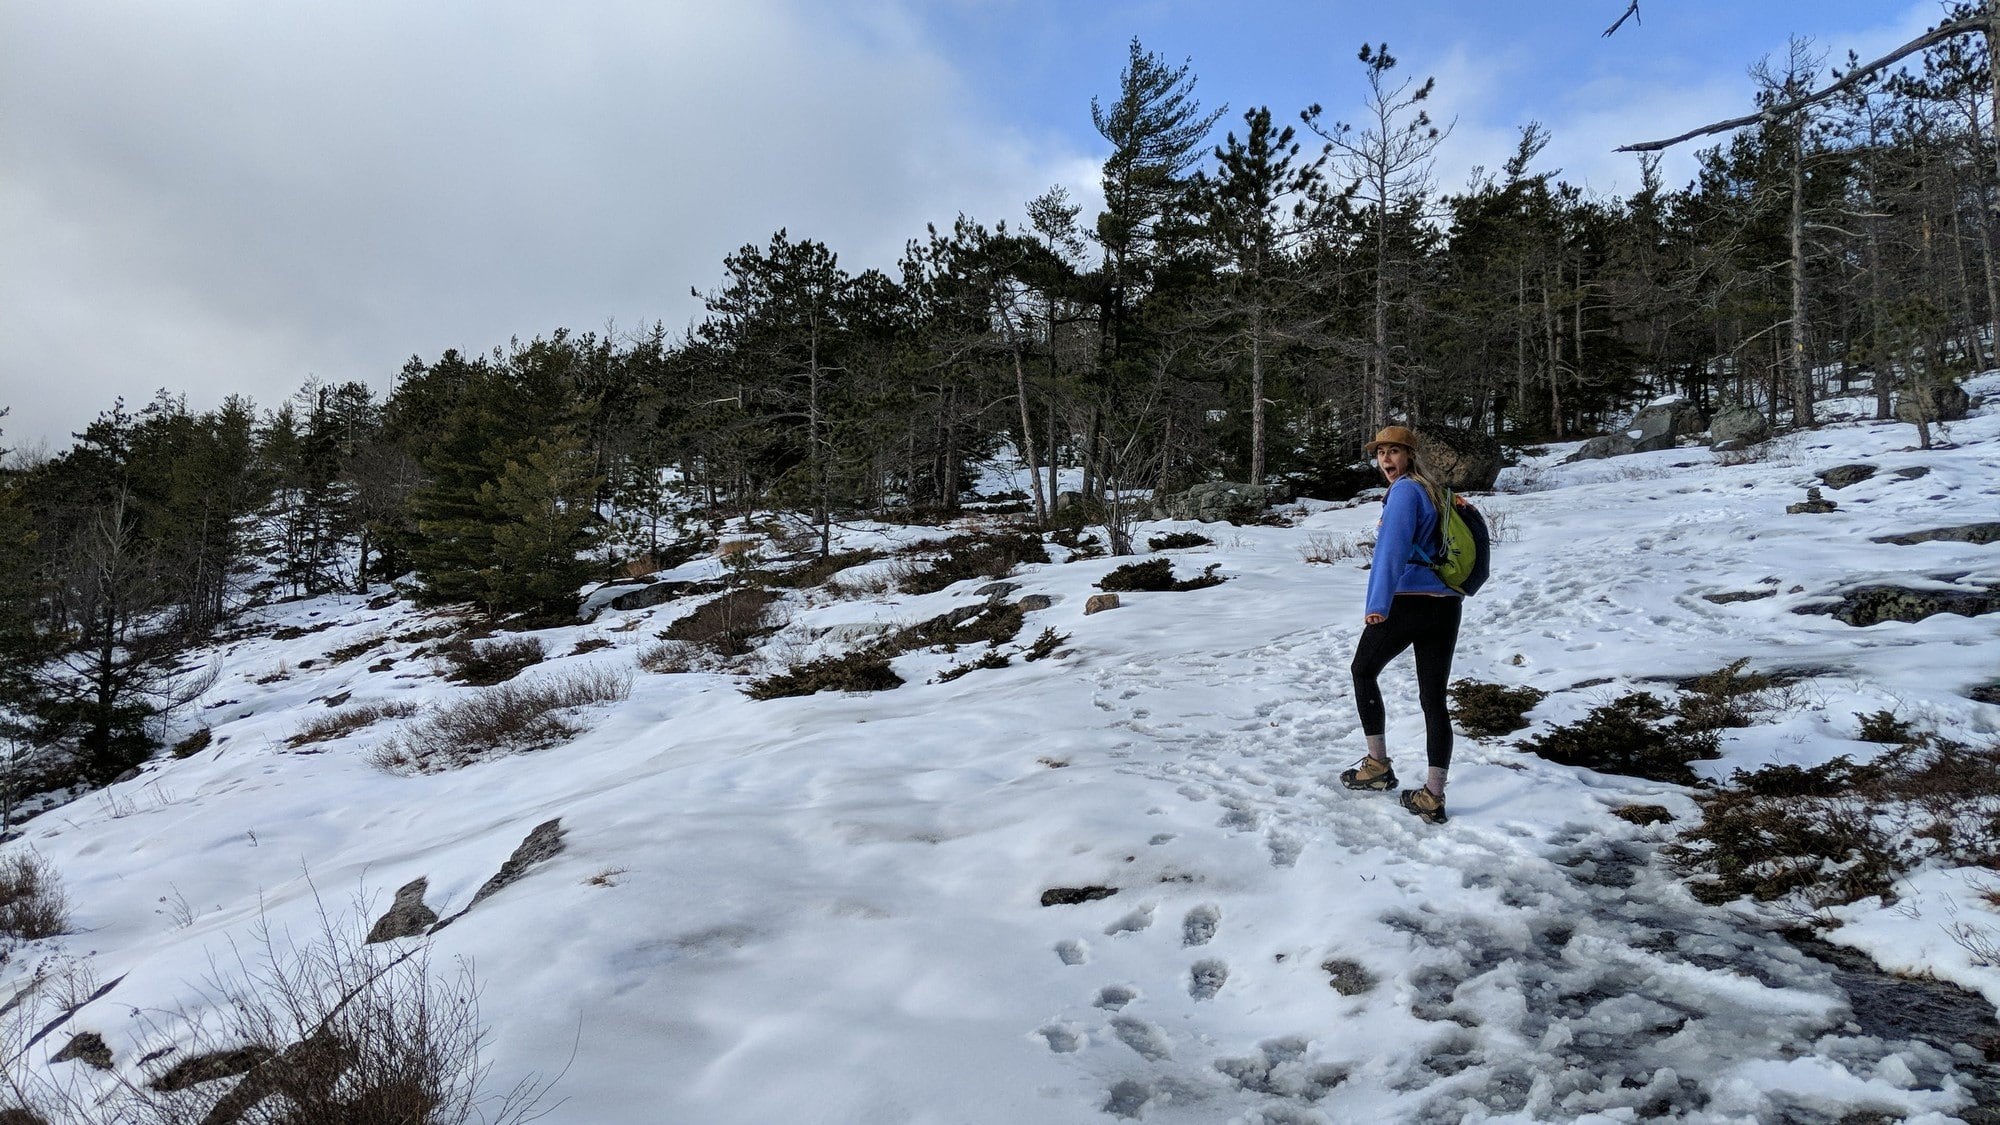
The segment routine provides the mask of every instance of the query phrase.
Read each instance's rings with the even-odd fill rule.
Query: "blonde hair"
[[[1413,446],[1398,442],[1394,443],[1407,450],[1409,455],[1409,466],[1406,476],[1412,479],[1422,487],[1431,501],[1434,508],[1441,516],[1444,510],[1443,497],[1443,490],[1436,480],[1434,472],[1419,449]]]

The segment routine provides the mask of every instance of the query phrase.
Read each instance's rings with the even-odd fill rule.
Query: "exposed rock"
[[[1646,407],[1637,412],[1626,430],[1627,436],[1631,437],[1638,451],[1649,452],[1673,448],[1677,438],[1705,431],[1709,421],[1690,403],[1683,398]]]
[[[1365,993],[1374,988],[1378,982],[1374,974],[1357,961],[1345,958],[1332,958],[1322,963],[1321,968],[1329,974],[1329,987],[1345,996],[1353,996]]]
[[[1093,885],[1077,888],[1049,888],[1041,894],[1040,903],[1044,907],[1058,905],[1073,905],[1108,898],[1118,893],[1117,889],[1098,885]]]
[[[1589,439],[1576,452],[1566,459],[1565,463],[1614,457],[1628,455],[1638,451],[1637,445],[1627,433],[1619,432]]]
[[[272,1051],[262,1046],[251,1045],[199,1055],[180,1061],[151,1083],[154,1089],[171,1092],[186,1089],[199,1084],[244,1074],[272,1058]]]
[[[565,847],[564,834],[559,817],[536,826],[503,864],[497,873],[482,885],[465,908],[437,923],[429,932],[435,933],[456,921],[488,897],[521,879],[530,868],[561,853]]]
[[[1765,589],[1763,590],[1717,593],[1702,595],[1704,599],[1716,604],[1728,604],[1766,599],[1775,596],[1776,589]]]
[[[617,596],[608,603],[610,608],[622,611],[650,608],[681,597],[715,592],[724,588],[721,583],[689,581],[661,581]]]
[[[1990,704],[2000,705],[2000,681],[1992,684],[1984,685],[1971,689],[1967,694],[1973,701]]]
[[[1058,492],[1055,505],[1055,511],[1062,512],[1080,505],[1084,502],[1084,496],[1080,491],[1067,490]]]
[[[1486,434],[1460,427],[1441,425],[1428,425],[1420,433],[1424,461],[1442,486],[1457,491],[1486,491],[1492,489],[1503,466],[1503,455],[1499,444]]]
[[[61,1050],[50,1058],[50,1062],[80,1061],[99,1070],[110,1070],[113,1065],[113,1053],[99,1034],[91,1031],[84,1031],[75,1034]]]
[[[1612,811],[1612,815],[1633,824],[1643,826],[1674,821],[1675,817],[1663,806],[1646,804],[1635,804],[1623,806]]]
[[[1935,422],[1949,422],[1964,419],[1970,408],[1970,396],[1962,387],[1948,384],[1944,386],[1907,390],[1898,394],[1894,410],[1895,416],[1899,421],[1914,424],[1920,421]]]
[[[1085,605],[1084,614],[1089,615],[1102,611],[1118,608],[1120,604],[1119,596],[1114,593],[1098,593],[1090,596]]]
[[[1908,466],[1894,471],[1893,475],[1899,478],[1910,480],[1919,479],[1929,474],[1930,470],[1928,466]]]
[[[2000,522],[1983,522],[1952,527],[1940,528],[1897,535],[1874,537],[1872,542],[1900,545],[1912,545],[1920,543],[1937,541],[1960,542],[1978,545],[1986,545],[2000,540]]]
[[[1206,482],[1154,501],[1154,518],[1212,522],[1253,519],[1272,503],[1283,498],[1283,491],[1276,486],[1229,482]]]
[[[1836,466],[1816,474],[1829,488],[1840,490],[1868,479],[1876,473],[1878,467],[1865,463],[1855,463]]]
[[[1847,624],[1864,627],[1888,621],[1913,623],[1943,613],[1972,617],[2000,611],[2000,587],[1979,591],[1959,589],[1914,589],[1883,585],[1870,585],[1850,590],[1838,603],[1796,608],[1797,613],[1831,615]]]
[[[1769,423],[1761,411],[1745,405],[1731,405],[1723,408],[1711,419],[1709,429],[1713,448],[1721,450],[1727,442],[1730,449],[1739,449],[1766,441],[1771,435]]]
[[[1021,598],[1016,607],[1023,613],[1032,612],[1049,608],[1055,603],[1055,597],[1045,594],[1034,594]]]
[[[1001,600],[1012,594],[1020,588],[1019,583],[996,581],[979,587],[973,591],[974,595],[985,597],[991,600]]]
[[[424,933],[438,921],[438,915],[423,902],[427,887],[427,877],[418,877],[398,890],[388,911],[374,923],[366,938],[368,944],[383,942]]]
[[[1810,486],[1807,490],[1807,499],[1802,502],[1788,505],[1785,511],[1789,514],[1824,514],[1837,510],[1837,503],[1824,498],[1819,488]]]

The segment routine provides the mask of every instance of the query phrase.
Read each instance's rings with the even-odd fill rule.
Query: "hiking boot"
[[[1349,789],[1360,790],[1387,790],[1395,788],[1398,782],[1392,767],[1386,759],[1379,759],[1365,755],[1354,767],[1340,773],[1340,782]]]
[[[1432,824],[1441,824],[1446,822],[1447,818],[1445,799],[1442,795],[1435,794],[1426,787],[1413,790],[1404,790],[1400,796],[1400,802],[1403,808]]]

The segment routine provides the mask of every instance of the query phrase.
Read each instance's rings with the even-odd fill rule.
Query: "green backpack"
[[[1482,515],[1471,504],[1448,489],[1440,488],[1438,535],[1435,543],[1414,545],[1411,560],[1436,572],[1443,583],[1455,592],[1468,596],[1475,594],[1487,580],[1490,564],[1490,534]]]

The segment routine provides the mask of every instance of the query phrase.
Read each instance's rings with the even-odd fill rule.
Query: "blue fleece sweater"
[[[1406,478],[1393,483],[1385,499],[1383,515],[1378,530],[1366,596],[1365,615],[1388,615],[1395,594],[1438,594],[1458,597],[1431,569],[1410,561],[1413,547],[1417,542],[1432,543],[1437,535],[1438,513],[1426,490],[1414,480]]]

